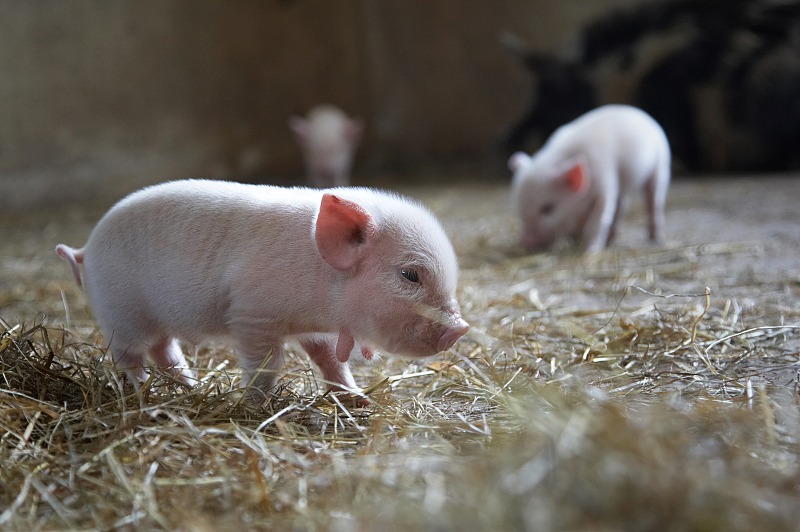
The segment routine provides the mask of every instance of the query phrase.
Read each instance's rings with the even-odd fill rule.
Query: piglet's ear
[[[335,195],[327,193],[322,198],[319,213],[316,224],[315,237],[318,249],[324,260],[333,267],[339,270],[347,270],[353,267],[358,261],[362,245],[374,236],[376,230],[373,218],[365,209],[353,202],[341,198]]]
[[[307,141],[309,133],[309,125],[307,120],[301,117],[297,116],[291,116],[288,121],[289,126],[292,131],[301,143],[305,143]]]
[[[364,123],[362,119],[359,118],[349,119],[345,126],[345,136],[348,141],[351,145],[355,145],[360,141],[364,127]]]
[[[573,192],[577,192],[585,188],[587,184],[588,174],[586,165],[583,160],[578,160],[567,170],[563,176],[564,181],[568,189]]]
[[[528,163],[531,158],[526,153],[519,151],[521,152],[516,152],[509,158],[508,165],[509,169],[513,172],[515,172],[524,165]]]

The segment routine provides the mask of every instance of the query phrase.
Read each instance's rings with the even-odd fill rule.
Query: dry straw
[[[49,327],[41,318],[36,323],[0,323],[0,529],[11,530],[795,530],[800,519],[800,416],[797,379],[800,354],[800,286],[792,279],[760,280],[726,271],[732,258],[747,256],[758,243],[738,243],[644,251],[616,249],[587,260],[563,254],[520,257],[499,245],[484,251],[480,227],[473,227],[476,238],[453,236],[459,255],[466,258],[459,297],[472,330],[449,353],[428,359],[386,361],[354,369],[372,405],[360,408],[348,393],[327,393],[304,355],[291,352],[275,398],[260,406],[242,399],[234,353],[220,346],[189,351],[201,381],[191,388],[155,372],[137,393],[110,365],[98,333],[84,326]],[[28,298],[48,305],[63,298],[58,284]]]

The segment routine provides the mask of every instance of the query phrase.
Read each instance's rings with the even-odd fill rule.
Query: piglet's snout
[[[529,252],[541,252],[550,248],[554,242],[554,238],[542,233],[541,235],[539,231],[528,230],[524,230],[520,240],[521,245]]]
[[[447,328],[441,336],[438,345],[438,349],[440,352],[449,350],[461,336],[463,336],[469,329],[468,323],[459,317],[457,322],[453,325]]]

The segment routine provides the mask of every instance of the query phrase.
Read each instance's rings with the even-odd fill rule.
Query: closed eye
[[[409,281],[413,283],[419,283],[419,274],[417,270],[413,268],[402,268],[401,271],[402,276],[406,278]]]

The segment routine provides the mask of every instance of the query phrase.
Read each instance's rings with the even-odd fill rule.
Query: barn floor
[[[80,247],[105,209],[73,207],[0,215],[0,329],[18,327],[0,337],[4,382],[0,387],[0,427],[0,526],[7,530],[124,528],[199,530],[261,528],[390,530],[394,529],[795,530],[800,518],[800,180],[795,176],[675,180],[667,204],[667,241],[659,247],[647,243],[642,205],[635,203],[612,248],[589,258],[579,257],[565,244],[554,253],[524,256],[516,245],[518,224],[508,211],[508,186],[494,183],[403,188],[402,192],[420,199],[440,217],[456,248],[462,268],[459,297],[471,331],[448,353],[425,361],[387,360],[354,368],[358,383],[372,393],[373,406],[355,410],[319,393],[303,355],[289,356],[281,403],[243,414],[234,392],[208,387],[200,399],[174,388],[139,399],[133,393],[103,407],[72,406],[43,394],[35,398],[10,370],[9,353],[47,355],[51,341],[74,358],[88,353],[71,347],[77,342],[101,344],[70,270],[52,251],[58,242]],[[222,383],[220,367],[235,368],[235,358],[222,347],[189,350],[191,362]],[[216,416],[197,414],[198,403],[226,393],[232,398],[213,407]],[[50,341],[30,327],[45,322]]]

